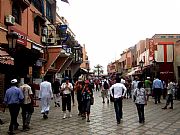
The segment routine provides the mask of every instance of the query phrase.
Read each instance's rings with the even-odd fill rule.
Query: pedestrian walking
[[[162,80],[163,87],[162,91],[162,95],[163,99],[165,99],[167,95],[167,89],[166,84],[164,80]]]
[[[82,79],[78,79],[80,80],[76,81],[74,89],[75,89],[75,92],[77,96],[78,110],[79,111],[78,115],[81,116],[82,114],[82,93],[83,87],[83,83]]]
[[[22,106],[21,105],[22,109],[22,114],[23,126],[23,130],[29,130],[30,128],[29,126],[32,114],[34,112],[33,101],[33,93],[30,86],[28,85],[30,81],[27,79],[25,79],[24,82],[25,83],[21,86],[20,87],[22,91],[24,96],[24,100]]]
[[[69,78],[67,77],[65,77],[65,81],[66,82],[62,83],[61,88],[62,94],[63,92],[62,99],[62,104],[63,118],[64,120],[66,117],[66,108],[69,112],[68,116],[69,118],[72,117],[71,112],[71,92],[73,89],[73,85],[69,82]]]
[[[134,100],[137,108],[139,119],[139,123],[144,123],[145,122],[144,111],[144,105],[148,104],[147,103],[146,96],[146,91],[143,87],[143,82],[139,82],[138,85],[139,86],[135,89],[134,93],[134,97],[135,99]]]
[[[9,109],[11,120],[9,127],[9,132],[7,132],[11,135],[15,133],[13,131],[18,129],[19,123],[18,125],[17,119],[20,109],[20,105],[23,101],[24,97],[22,92],[20,88],[17,87],[18,82],[17,79],[13,79],[12,81],[11,79],[11,86],[8,90],[7,88],[4,99],[4,104],[5,102],[6,106],[7,104]]]
[[[126,98],[128,98],[126,99],[131,98],[131,80],[129,79],[128,78],[126,82],[125,80],[125,85],[127,89]]]
[[[0,102],[0,111],[5,112],[6,105],[2,103],[2,105]],[[4,123],[0,117],[0,125],[3,125]]]
[[[41,114],[43,114],[43,118],[46,119],[48,118],[48,116],[50,108],[51,103],[51,99],[53,99],[53,97],[52,86],[50,82],[48,82],[48,78],[45,77],[43,82],[40,83],[39,100],[40,98],[41,104]]]
[[[180,100],[180,81],[178,81],[177,86],[177,100]]]
[[[72,92],[71,90],[71,95],[73,106],[75,106],[74,93],[74,84],[75,86],[74,81],[73,79],[70,79],[70,83],[72,84],[73,88]]]
[[[105,103],[105,97],[107,99],[107,103],[109,103],[109,96],[108,92],[109,90],[109,86],[108,82],[104,77],[104,80],[102,82],[101,91],[102,101],[103,99],[102,103]]]
[[[53,95],[55,107],[60,107],[60,83],[58,79],[56,78],[53,84],[52,85]]]
[[[125,96],[127,89],[124,84],[120,83],[121,79],[120,78],[116,78],[116,83],[110,87],[110,93],[111,95],[114,99],[114,107],[116,115],[117,124],[120,124],[120,122],[122,118],[122,112],[123,114],[122,109],[122,101],[124,96]]]
[[[173,95],[175,87],[173,82],[169,80],[168,81],[167,94],[167,95],[166,99],[167,97],[166,104],[162,109],[167,109],[167,107],[171,102],[171,107],[169,107],[169,109],[173,109]]]
[[[82,114],[82,119],[86,119],[87,116],[87,122],[90,122],[90,113],[91,105],[91,101],[93,97],[93,92],[89,84],[90,84],[89,80],[86,80],[85,83],[85,85],[82,91],[82,110],[83,116]]]
[[[148,78],[144,81],[145,91],[146,89],[146,94],[147,98],[146,96],[147,102],[149,99],[150,94],[151,96],[151,90],[152,82],[150,81],[150,77],[146,77]]]
[[[158,78],[154,79],[153,84],[152,86],[155,100],[155,104],[156,104],[158,103],[156,102],[161,103],[160,98],[161,100],[161,95],[163,87],[162,81],[160,80],[158,76],[156,77]]]
[[[133,82],[132,80],[132,85],[131,89],[132,87],[131,94],[132,99],[134,99],[133,95],[134,97],[134,91],[137,87],[139,82],[139,77],[137,76],[135,76]]]

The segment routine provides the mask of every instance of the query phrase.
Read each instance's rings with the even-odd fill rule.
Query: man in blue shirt
[[[154,78],[152,89],[153,88],[155,100],[155,103],[156,105],[158,100],[158,103],[162,103],[160,101],[162,89],[163,89],[163,85],[161,80],[159,78],[158,80],[158,76],[155,80]]]
[[[11,118],[11,120],[9,128],[9,134],[11,134],[9,135],[14,134],[13,131],[14,130],[18,129],[19,123],[18,125],[17,119],[20,109],[20,105],[23,101],[24,97],[22,92],[20,88],[17,87],[17,83],[18,83],[17,79],[13,79],[12,81],[11,79],[11,85],[12,85],[8,90],[7,88],[6,93],[4,99],[4,103],[8,105],[9,110]]]

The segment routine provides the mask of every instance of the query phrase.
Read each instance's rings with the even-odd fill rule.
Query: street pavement
[[[90,122],[87,122],[78,116],[77,105],[72,106],[72,118],[62,119],[63,115],[61,107],[54,107],[53,101],[52,104],[51,110],[49,114],[49,118],[45,121],[40,113],[40,107],[36,107],[32,117],[30,127],[32,128],[28,131],[22,131],[22,119],[19,113],[18,121],[20,125],[19,130],[15,131],[16,134],[21,135],[118,135],[122,134],[129,135],[180,135],[180,101],[175,100],[173,111],[172,109],[163,110],[160,108],[164,107],[165,101],[166,100],[162,100],[162,103],[155,105],[153,100],[150,96],[150,100],[145,108],[145,123],[141,125],[138,121],[138,117],[136,107],[134,103],[131,99],[123,99],[123,119],[118,126],[116,122],[114,108],[113,103],[105,104],[102,103],[102,99],[100,96],[100,92],[94,92],[95,99],[95,103],[91,109]],[[6,123],[0,126],[0,135],[6,135],[7,133],[10,119],[8,109],[7,109],[5,113],[0,113],[0,117]]]

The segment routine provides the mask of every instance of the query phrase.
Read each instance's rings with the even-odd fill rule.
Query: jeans
[[[140,123],[145,121],[144,114],[144,104],[137,104],[136,102],[137,112],[138,110],[139,121]]]
[[[116,116],[117,123],[118,121],[119,123],[122,118],[122,98],[115,98],[114,101],[114,105]]]
[[[23,127],[28,126],[29,126],[31,118],[32,112],[31,108],[32,104],[33,103],[28,103],[30,104],[23,104],[22,107],[22,115],[23,123]]]
[[[171,107],[173,107],[173,95],[172,94],[168,94],[167,96],[167,100],[166,105],[167,107],[171,102]]]

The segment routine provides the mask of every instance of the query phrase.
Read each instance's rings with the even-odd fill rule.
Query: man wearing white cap
[[[18,125],[17,118],[19,113],[20,107],[20,105],[23,101],[24,97],[22,92],[20,88],[17,87],[17,83],[18,83],[17,79],[13,79],[12,81],[11,79],[11,86],[10,88],[6,90],[6,93],[4,99],[4,103],[8,105],[9,110],[11,118],[10,126],[9,127],[9,132],[7,133],[12,134],[14,134],[13,131],[14,130],[18,129],[19,123]]]

